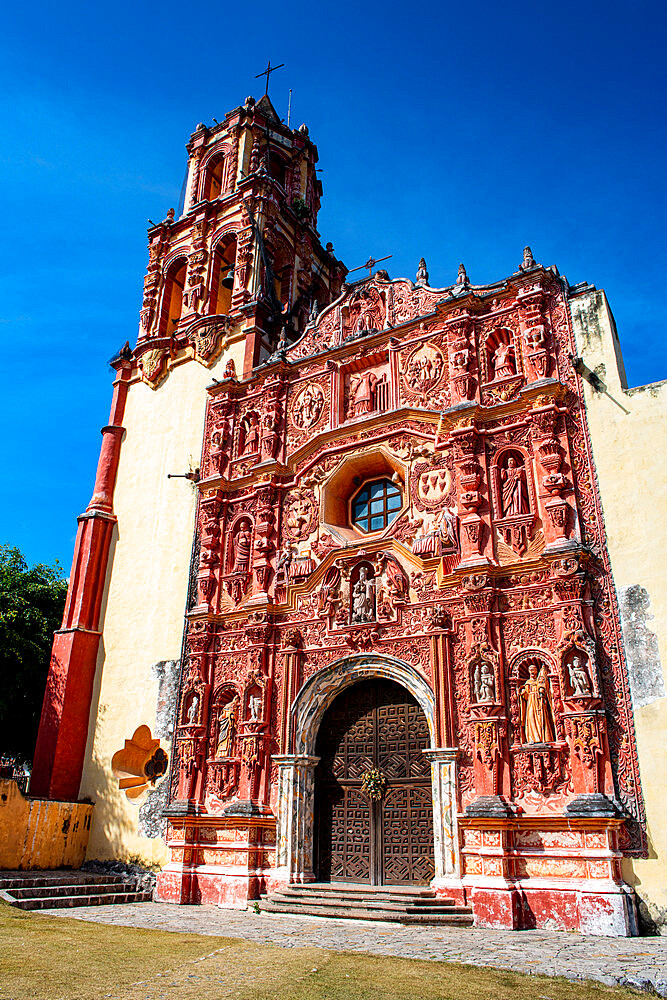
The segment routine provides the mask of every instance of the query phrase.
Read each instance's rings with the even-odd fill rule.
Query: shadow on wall
[[[623,859],[623,879],[635,890],[639,920],[640,934],[647,936],[667,935],[667,908],[656,904],[654,900],[646,899],[642,893],[642,881],[635,869],[631,859]],[[647,860],[656,860],[658,857],[649,833],[647,839]]]
[[[168,802],[168,772],[139,799],[130,804],[112,769],[113,752],[103,758],[96,747],[92,750],[91,763],[87,771],[86,792],[96,804],[89,856],[102,860],[142,860],[151,864],[165,855],[164,841],[166,822],[162,814]],[[179,660],[165,660],[152,665],[151,670],[157,681],[157,695],[154,734],[164,752],[170,759],[179,682]],[[98,729],[104,732],[107,707],[104,703],[98,703],[96,712]],[[142,839],[159,841],[154,849]],[[119,738],[115,752],[123,747],[123,738]],[[132,738],[132,729],[130,725],[124,739]]]

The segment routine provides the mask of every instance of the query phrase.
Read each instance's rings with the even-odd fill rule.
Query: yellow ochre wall
[[[24,795],[14,780],[0,778],[0,870],[25,869],[48,869],[64,867],[78,868],[84,860],[89,835],[90,818],[94,808],[91,804],[31,798]]]
[[[175,366],[155,390],[140,380],[130,386],[123,423],[125,429],[113,505],[118,519],[112,543],[101,622],[102,637],[97,664],[80,797],[89,797],[95,804],[87,858],[134,860],[155,864],[167,863],[168,855],[160,831],[162,809],[166,803],[167,775],[137,803],[128,800],[111,771],[111,758],[143,723],[171,757],[171,742],[193,536],[196,490],[191,480],[166,478],[168,473],[184,473],[199,465],[207,394],[204,388],[220,375],[230,357],[242,370],[243,340],[230,345],[210,371],[194,360]]]
[[[591,289],[570,301],[578,353],[588,369],[598,375],[604,384],[600,392],[584,380],[584,392],[607,533],[607,542],[620,606],[623,636],[631,682],[642,785],[647,815],[648,859],[625,862],[625,878],[635,887],[644,915],[667,934],[667,796],[664,789],[667,772],[667,700],[665,689],[665,662],[667,658],[667,591],[665,573],[667,506],[665,479],[667,381],[628,389],[614,322],[604,292]]]

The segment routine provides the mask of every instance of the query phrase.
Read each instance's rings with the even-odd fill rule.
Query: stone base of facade
[[[231,908],[246,908],[247,904],[272,890],[275,880],[275,818],[270,814],[241,816],[177,815],[171,814],[168,821],[167,840],[172,859],[157,876],[156,898],[161,901],[185,904],[209,903]]]
[[[466,887],[466,902],[472,906],[475,926],[518,930],[535,928],[548,930],[575,931],[583,934],[626,937],[639,934],[634,896],[631,887],[612,885],[607,892],[598,887],[588,889],[559,887],[555,885],[539,887],[487,886]]]
[[[620,864],[622,855],[618,848],[618,832],[622,822],[619,818],[597,814],[588,816],[525,816],[511,817],[466,815],[458,818],[462,836],[462,880],[468,905],[472,906],[476,926],[515,929],[543,928],[609,936],[633,936],[639,932],[634,891],[623,881]]]

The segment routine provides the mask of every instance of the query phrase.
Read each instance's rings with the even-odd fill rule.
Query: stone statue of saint
[[[368,577],[368,572],[366,567],[362,566],[359,572],[359,577],[353,588],[353,593],[351,621],[352,624],[359,624],[369,622],[375,620],[374,606],[374,581]]]
[[[187,723],[191,725],[196,724],[197,720],[200,699],[198,693],[195,692],[192,698],[187,711]]]
[[[510,344],[501,342],[495,350],[493,355],[494,375],[494,379],[499,379],[514,376],[516,373],[514,363],[511,354],[512,349]]]
[[[573,697],[586,697],[591,695],[592,691],[591,682],[584,661],[576,654],[569,665],[569,677],[572,690]]]
[[[252,722],[259,722],[262,703],[262,696],[258,694],[250,695],[249,702],[249,720]]]
[[[516,459],[510,455],[507,461],[507,467],[501,471],[502,493],[502,513],[504,517],[526,514],[530,511],[526,482],[526,474],[523,465],[518,465]]]
[[[365,372],[358,377],[352,388],[352,395],[351,404],[354,417],[373,412],[373,390],[377,379],[376,375],[371,372]]]
[[[543,665],[539,672],[536,664],[529,664],[529,677],[520,691],[521,722],[525,744],[549,743],[554,741],[555,736],[549,684],[546,669]]]
[[[233,548],[234,560],[232,570],[233,573],[247,573],[249,569],[251,550],[251,533],[249,521],[244,520],[237,531],[233,541]]]
[[[219,720],[218,740],[215,758],[224,757],[228,757],[232,755],[233,742],[236,734],[236,714],[238,702],[238,696],[235,696],[232,700],[226,703],[221,710]]]
[[[245,454],[251,454],[258,451],[259,443],[259,434],[258,419],[255,414],[250,414],[245,420],[246,431],[243,452]]]
[[[475,693],[477,702],[482,703],[495,702],[495,678],[492,665],[488,661],[484,660],[477,665],[475,680]]]

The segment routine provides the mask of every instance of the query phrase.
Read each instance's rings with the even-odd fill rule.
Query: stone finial
[[[527,270],[537,265],[533,257],[532,251],[530,247],[526,246],[523,252],[523,260],[520,266],[520,270]]]
[[[422,257],[419,262],[415,283],[415,285],[429,287],[429,274],[427,270],[425,258]]]
[[[465,286],[469,284],[469,280],[467,274],[466,269],[463,263],[461,263],[458,268],[457,285],[463,285]]]
[[[175,210],[172,206],[167,212],[165,220],[167,223],[171,223],[174,221],[175,215]]]
[[[303,123],[299,126],[298,131],[305,136],[309,136],[309,130],[306,124],[304,123]]]

